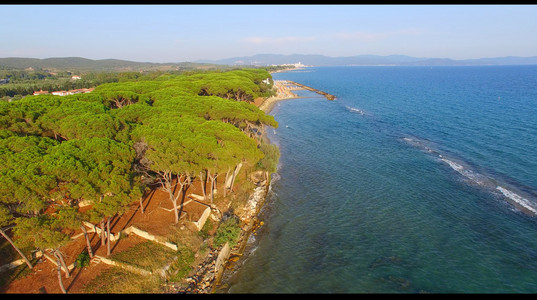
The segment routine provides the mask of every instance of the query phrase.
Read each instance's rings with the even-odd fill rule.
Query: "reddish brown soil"
[[[165,236],[173,231],[177,231],[177,227],[189,222],[181,222],[175,226],[173,212],[166,210],[173,207],[166,192],[159,189],[155,189],[143,198],[144,214],[141,213],[139,202],[131,204],[129,210],[120,217],[114,218],[111,222],[111,232],[114,234],[132,225],[157,236]],[[0,293],[61,293],[57,275],[57,266],[44,258],[32,268],[31,274],[11,282],[0,288]],[[111,266],[93,261],[88,266],[82,269],[76,267],[69,278],[65,278],[65,274],[62,272],[63,283],[68,293],[83,293],[83,287],[102,272]],[[60,249],[68,265],[74,262],[79,254],[87,247],[83,237],[79,237]],[[110,248],[113,255],[146,240],[135,235],[130,235],[126,238],[122,238],[112,243]],[[186,217],[181,220],[197,221],[201,215],[206,206],[193,201],[183,207],[183,211],[187,213]],[[89,233],[93,251],[97,255],[106,257],[107,247],[101,245],[100,237],[94,233]],[[202,195],[201,190],[198,183],[192,185],[187,191],[187,195],[192,193]],[[76,235],[82,231],[80,230],[72,234]]]

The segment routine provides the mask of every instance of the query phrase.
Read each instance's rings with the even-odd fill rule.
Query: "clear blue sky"
[[[114,58],[144,62],[181,62],[202,59],[218,59],[267,53],[276,54],[320,54],[330,56],[349,56],[367,54],[384,55],[399,54],[420,57],[434,57],[458,59],[510,56],[537,56],[537,5],[290,5],[60,5],[0,5],[0,57],[27,57],[40,58],[77,56],[92,59]]]

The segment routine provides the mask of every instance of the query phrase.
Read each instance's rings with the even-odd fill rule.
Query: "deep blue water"
[[[279,129],[268,128],[269,138],[281,148],[280,164],[262,215],[265,225],[249,240],[251,252],[231,281],[230,293],[537,293],[537,93],[537,66],[484,66],[477,67],[319,67],[273,74],[273,78],[292,80],[337,95],[334,102],[309,91],[300,91],[302,98],[279,102],[271,112],[279,123]]]

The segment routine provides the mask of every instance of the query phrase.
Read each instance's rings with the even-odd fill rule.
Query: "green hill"
[[[72,71],[74,70],[92,72],[103,71],[112,71],[114,72],[129,71],[171,70],[188,69],[215,69],[213,68],[223,69],[222,65],[206,63],[193,63],[189,62],[173,63],[162,63],[138,62],[115,59],[107,59],[95,60],[79,57],[61,57],[41,59],[33,58],[10,57],[6,58],[0,58],[0,69],[12,69],[23,70],[31,68],[35,70],[64,71]]]

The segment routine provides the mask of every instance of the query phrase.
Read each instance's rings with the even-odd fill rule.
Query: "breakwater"
[[[335,96],[330,94],[316,89],[302,84],[291,81],[288,80],[288,83],[298,86],[302,88],[319,94],[326,97],[329,100],[335,100],[336,98]]]

